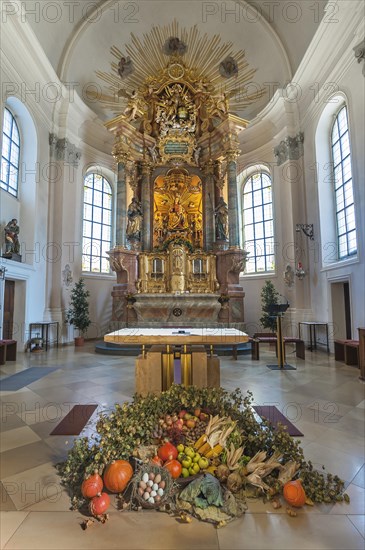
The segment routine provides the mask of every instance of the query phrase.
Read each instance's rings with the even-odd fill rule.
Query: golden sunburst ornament
[[[111,52],[115,60],[111,64],[111,72],[96,72],[97,76],[107,84],[108,90],[107,94],[94,94],[92,99],[99,99],[105,108],[111,111],[117,116],[125,112],[129,100],[138,92],[141,97],[146,96],[149,85],[162,86],[169,82],[183,81],[196,90],[201,86],[213,96],[224,95],[230,102],[231,110],[240,110],[257,100],[266,92],[263,88],[258,90],[255,84],[255,93],[249,93],[248,83],[251,83],[256,70],[249,67],[243,50],[236,50],[231,42],[223,42],[218,34],[209,37],[207,33],[202,34],[196,25],[190,28],[181,28],[175,19],[171,24],[160,27],[155,26],[140,38],[131,33],[131,40],[123,52],[116,46],[111,46]]]

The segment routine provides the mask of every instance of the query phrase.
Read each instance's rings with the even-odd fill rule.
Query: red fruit
[[[163,462],[159,457],[159,456],[155,455],[157,456],[154,456],[151,460],[151,462],[157,464],[157,465],[162,467],[163,466]]]
[[[199,408],[195,408],[194,411],[194,416],[199,417],[201,413],[201,409]]]
[[[110,463],[106,468],[104,474],[104,482],[107,489],[111,492],[115,493],[119,493],[123,491],[126,487],[133,475],[133,469],[129,462],[122,460],[115,460]]]
[[[158,449],[157,453],[159,458],[164,462],[169,460],[176,459],[178,455],[178,452],[175,446],[170,443],[171,442],[166,442],[165,444]]]
[[[178,478],[181,474],[182,470],[182,465],[176,460],[170,460],[164,464],[164,468],[166,468],[174,479]]]
[[[110,505],[110,499],[108,494],[106,493],[102,493],[92,498],[92,499],[89,504],[89,508],[90,512],[93,516],[97,516],[101,515],[106,512]]]
[[[178,418],[183,418],[187,412],[186,410],[181,410],[183,411],[180,411],[178,415],[180,417]]]
[[[291,505],[295,507],[301,507],[305,504],[306,500],[306,494],[299,479],[294,481],[290,481],[285,484],[283,490],[283,495],[286,501]]]
[[[81,492],[84,498],[92,498],[100,494],[103,488],[103,482],[101,476],[96,472],[92,475],[84,480],[81,486]]]

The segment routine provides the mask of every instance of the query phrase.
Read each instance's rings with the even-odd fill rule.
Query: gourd
[[[123,492],[133,475],[133,471],[132,467],[128,461],[122,460],[115,460],[110,463],[106,468],[103,477],[105,486],[110,492],[114,493],[118,493]]]
[[[105,493],[102,493],[97,496],[96,496],[90,501],[89,506],[90,513],[94,516],[99,516],[106,512],[110,505],[110,499],[109,495]]]
[[[285,484],[283,488],[283,495],[285,500],[291,505],[295,507],[301,507],[305,504],[306,500],[306,495],[300,480],[289,481]]]
[[[102,479],[95,469],[95,473],[84,480],[81,486],[81,493],[84,498],[92,498],[98,495],[102,491],[103,487],[103,483]]]

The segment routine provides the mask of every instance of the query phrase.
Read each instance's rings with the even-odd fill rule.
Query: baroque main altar
[[[117,283],[113,289],[113,319],[120,327],[217,326],[233,324],[239,329],[244,321],[244,293],[239,281],[239,274],[245,269],[246,253],[240,248],[237,173],[237,159],[240,153],[238,135],[247,126],[247,121],[230,112],[229,101],[235,86],[254,72],[248,71],[243,52],[231,53],[229,45],[217,45],[217,39],[199,55],[191,46],[190,41],[199,47],[199,37],[194,27],[189,33],[180,31],[175,23],[170,27],[154,29],[151,37],[140,43],[135,36],[126,56],[114,46],[111,50],[117,61],[112,64],[112,73],[98,73],[114,94],[100,98],[117,115],[105,125],[115,136],[113,154],[118,168],[117,193],[116,246],[108,252],[111,268],[117,275]],[[246,104],[256,98],[246,94]]]

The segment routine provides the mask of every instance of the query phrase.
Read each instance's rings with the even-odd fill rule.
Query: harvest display
[[[211,522],[220,527],[245,513],[251,498],[262,498],[276,508],[286,505],[288,516],[296,516],[296,509],[317,503],[332,503],[350,499],[343,493],[344,483],[338,476],[317,471],[310,461],[306,461],[298,440],[293,440],[283,427],[274,428],[266,421],[257,421],[251,406],[253,400],[251,391],[244,397],[239,390],[229,393],[223,389],[174,386],[160,395],[135,396],[133,402],[115,406],[115,410],[110,415],[100,414],[94,437],[77,439],[65,462],[58,466],[62,480],[71,492],[73,508],[81,508],[87,501],[91,515],[103,520],[110,504],[108,492],[119,495],[120,508],[136,510],[152,508],[167,512],[189,523],[192,517]]]

